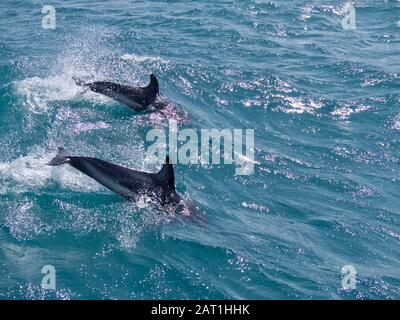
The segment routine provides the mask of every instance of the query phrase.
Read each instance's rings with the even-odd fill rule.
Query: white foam
[[[400,114],[398,114],[394,119],[393,123],[392,128],[396,130],[400,130]]]
[[[32,113],[43,113],[48,111],[48,103],[53,101],[62,100],[69,100],[74,98],[77,92],[76,87],[72,79],[68,79],[65,75],[61,75],[45,78],[34,77],[15,82],[18,93],[26,98],[24,105],[29,108]]]
[[[80,50],[67,47],[60,56],[55,59],[56,63],[50,66],[46,75],[42,77],[30,77],[14,83],[18,93],[23,96],[25,100],[23,104],[33,113],[45,113],[49,111],[49,103],[57,101],[66,101],[76,99],[83,99],[100,103],[108,103],[112,100],[102,95],[91,92],[90,91],[82,95],[76,96],[85,89],[76,85],[72,77],[81,78],[86,81],[100,81],[106,79],[103,68],[101,68],[96,64],[96,60],[87,60],[84,48]],[[90,46],[90,51],[96,50],[96,52],[107,52],[107,48],[98,43],[89,43],[85,46]]]
[[[148,56],[144,55],[144,56],[134,54],[130,54],[126,53],[128,54],[123,54],[121,57],[122,60],[128,61],[132,61],[136,63],[151,62],[155,62],[164,64],[168,64],[168,61],[165,60],[159,57]]]
[[[255,204],[257,203],[251,203],[243,202],[241,203],[244,208],[247,208],[262,212],[266,212],[268,213],[270,211],[269,208],[265,207],[266,206]]]
[[[80,173],[67,165],[58,167],[52,167],[45,165],[55,156],[43,149],[38,148],[26,156],[21,157],[7,163],[0,163],[0,179],[12,180],[12,183],[4,184],[0,187],[0,193],[5,194],[10,192],[18,193],[37,188],[43,187],[51,181],[56,181],[64,188],[72,189],[86,192],[97,191],[101,189],[100,185],[88,177]]]
[[[301,17],[300,19],[304,21],[305,21],[311,18],[311,15],[314,9],[315,5],[311,4],[308,4],[304,6],[301,11],[302,12]]]
[[[76,84],[68,74],[62,74],[55,76],[51,76],[44,78],[37,77],[27,78],[23,80],[15,82],[15,85],[19,94],[25,98],[23,105],[31,112],[37,114],[47,113],[49,110],[49,103],[57,101],[65,101],[77,99],[82,99],[97,103],[113,103],[113,100],[105,96],[98,94],[89,91],[82,95],[77,95],[84,90]]]
[[[322,108],[323,104],[319,101],[315,100],[311,98],[307,99],[298,97],[293,97],[281,95],[277,95],[275,96],[286,102],[288,106],[286,107],[280,107],[280,108],[283,112],[290,113],[295,113],[300,114],[307,113],[314,114],[316,110]]]
[[[348,106],[340,107],[331,112],[332,115],[344,120],[350,118],[350,117],[353,113],[357,114],[370,109],[372,108],[369,106],[364,105],[360,105],[355,108],[350,107]]]
[[[95,123],[87,122],[83,122],[77,123],[74,127],[74,131],[77,132],[88,132],[94,130],[102,129],[106,129],[109,128],[109,124],[103,121],[99,121]]]

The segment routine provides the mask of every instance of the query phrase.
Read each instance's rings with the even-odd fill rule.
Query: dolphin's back
[[[153,191],[158,187],[154,183],[153,174],[142,172],[127,168],[99,159],[87,157],[70,157],[69,164],[83,173],[89,176],[104,186],[126,198],[131,200],[138,194]]]
[[[97,82],[93,82],[89,84],[88,85],[91,90],[95,92],[105,93],[109,92],[109,93],[113,92],[123,94],[129,96],[144,96],[144,91],[142,87],[137,87],[126,85],[119,84],[111,82],[103,81],[99,81]]]
[[[137,111],[141,111],[145,109],[151,102],[143,87],[135,87],[127,85],[122,85],[110,82],[100,81],[102,82],[95,82],[88,84],[89,88],[94,92],[103,94],[119,102],[124,104]]]

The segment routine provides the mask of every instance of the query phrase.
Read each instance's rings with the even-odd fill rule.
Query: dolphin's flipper
[[[71,156],[64,148],[60,147],[57,154],[47,165],[52,166],[58,166],[69,162]]]

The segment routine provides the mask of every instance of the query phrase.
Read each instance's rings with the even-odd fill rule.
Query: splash
[[[169,63],[168,61],[163,59],[159,57],[146,56],[146,55],[141,56],[136,54],[130,54],[126,53],[121,56],[121,59],[128,61],[130,61],[138,64],[143,63],[149,62],[151,63],[155,63],[163,65],[168,65]]]
[[[0,180],[3,180],[1,184],[0,194],[19,193],[45,187],[51,181],[57,181],[62,187],[83,192],[100,192],[100,187],[82,174],[73,170],[67,166],[58,168],[50,167],[46,165],[52,158],[55,155],[41,147],[35,147],[28,155],[18,158],[11,162],[5,163],[0,163]]]
[[[335,110],[331,112],[331,115],[343,120],[349,119],[352,114],[355,114],[363,112],[371,109],[371,107],[366,105],[361,105],[354,107],[348,106],[344,106],[336,108]]]
[[[393,123],[392,128],[396,130],[400,130],[400,114],[398,115],[397,115],[394,119]]]
[[[71,78],[77,77],[82,79],[86,82],[93,81],[114,81],[119,83],[136,84],[144,83],[151,72],[162,73],[173,68],[169,62],[159,57],[143,56],[135,54],[123,54],[118,46],[111,41],[119,35],[113,31],[93,28],[82,30],[82,35],[67,36],[63,47],[59,49],[60,54],[51,62],[45,61],[39,66],[37,60],[34,64],[27,64],[21,67],[30,73],[44,74],[40,76],[28,77],[22,80],[13,82],[17,92],[23,99],[22,105],[34,114],[40,114],[51,113],[52,103],[62,101],[85,100],[92,103],[107,104],[116,104],[114,100],[99,94],[88,92],[83,95],[77,95],[82,91]]]
[[[37,212],[34,207],[34,202],[26,198],[25,198],[20,202],[14,202],[9,206],[4,225],[8,228],[11,235],[16,239],[21,240],[25,240],[32,239],[34,235],[41,234],[44,230]]]

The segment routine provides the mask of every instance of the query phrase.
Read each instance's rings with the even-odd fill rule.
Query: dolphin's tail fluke
[[[76,85],[81,86],[86,86],[89,84],[87,84],[82,80],[78,78],[74,77],[72,77],[72,78],[76,84]]]
[[[75,84],[79,86],[86,87],[84,90],[85,91],[79,92],[75,95],[77,96],[82,95],[88,91],[89,89],[89,85],[91,84],[86,83],[80,79],[75,77],[72,77],[72,78],[75,82]]]
[[[52,166],[58,166],[69,162],[71,156],[64,148],[60,147],[57,154],[47,165]]]

